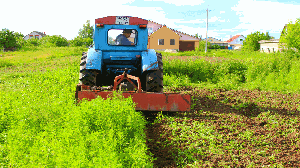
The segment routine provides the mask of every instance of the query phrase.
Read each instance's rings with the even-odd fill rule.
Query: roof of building
[[[34,31],[29,34],[28,35],[32,34],[34,32],[42,36],[46,36],[47,35],[41,32],[35,31]]]
[[[200,40],[202,39],[200,38],[198,38],[192,35],[187,34],[180,31],[176,30],[173,29],[168,27],[165,25],[160,24],[153,21],[148,20],[148,22],[151,22],[162,26],[160,28],[164,26],[175,32],[177,34],[181,36],[182,37],[180,34],[177,33],[180,33],[191,37],[196,38]],[[153,31],[152,35],[154,33]]]
[[[216,43],[217,42],[224,42],[220,39],[218,39],[211,37],[206,38],[208,39],[209,40],[210,39],[215,40]],[[207,39],[205,38],[202,40],[206,40]],[[210,41],[213,43],[214,41]]]
[[[236,39],[241,36],[244,36],[242,35],[236,35],[234,36],[225,42],[230,42]]]
[[[222,41],[213,41],[209,43],[229,43],[225,41],[226,42]]]
[[[166,27],[181,37],[183,37],[181,35],[174,31],[170,28],[165,25],[162,26],[156,30],[156,31],[151,33],[151,35],[158,31],[159,30],[164,27]]]
[[[272,39],[268,40],[262,40],[257,43],[279,43],[279,39]]]

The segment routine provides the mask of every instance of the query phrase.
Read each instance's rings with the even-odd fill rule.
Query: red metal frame
[[[123,92],[122,95],[126,98],[127,98],[131,96],[134,103],[136,103],[136,110],[147,111],[168,111],[172,112],[183,111],[190,111],[190,105],[191,99],[190,95],[184,95],[176,93],[157,93],[143,92],[139,93],[129,92]],[[113,95],[113,91],[103,91],[95,90],[93,91],[89,90],[85,90],[83,91],[79,91],[78,94],[78,99],[79,103],[82,99],[86,98],[89,101],[96,98],[97,96],[101,96],[104,100]]]
[[[141,83],[139,78],[131,75],[126,74],[126,69],[123,74],[115,77],[113,90],[117,91],[116,90],[118,85],[125,79],[126,79],[138,89],[138,92],[134,91],[127,91],[122,93],[125,98],[132,97],[133,102],[136,103],[136,110],[147,111],[169,111],[173,112],[182,111],[190,111],[191,95],[185,95],[177,93],[166,93],[146,92],[142,92],[141,87]],[[83,84],[78,84],[76,90],[75,96],[78,102],[86,98],[88,100],[94,99],[98,96],[101,96],[104,100],[113,95],[112,91],[91,90],[91,87]],[[136,86],[130,79],[136,80],[139,86]]]
[[[114,85],[113,90],[116,90],[117,86],[125,79],[129,81],[136,89],[138,89],[139,94],[141,91],[141,83],[139,77],[134,77],[136,76],[129,75],[124,72],[123,74],[116,77],[115,77],[114,81]],[[136,80],[138,84],[138,86],[135,85],[130,79]]]

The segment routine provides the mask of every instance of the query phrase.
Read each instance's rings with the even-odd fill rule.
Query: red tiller
[[[122,94],[125,98],[132,97],[133,102],[136,103],[136,110],[147,111],[166,111],[175,112],[190,111],[191,96],[178,93],[163,93],[149,92],[145,92],[141,90],[141,83],[139,78],[131,75],[129,75],[124,72],[123,74],[116,77],[115,78],[113,87],[104,88],[100,87],[94,88],[93,89],[89,86],[81,84],[77,84],[76,92],[75,96],[79,103],[84,98],[90,101],[91,99],[95,99],[97,96],[101,96],[103,99],[107,99],[109,97],[113,95],[113,91],[117,90],[117,86],[122,82],[122,80],[126,79],[132,84],[133,84],[137,91],[123,91]],[[139,86],[136,86],[130,79],[136,80]],[[102,91],[107,89],[112,89],[112,91]]]

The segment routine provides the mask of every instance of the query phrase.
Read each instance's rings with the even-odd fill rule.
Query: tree
[[[220,49],[221,47],[219,45],[215,44],[210,47],[212,49]]]
[[[289,50],[293,49],[295,50],[296,48],[299,52],[300,50],[300,18],[297,18],[297,19],[295,23],[296,24],[292,24],[292,22],[289,22],[284,30],[282,31],[279,43],[280,43],[281,46],[284,47]]]
[[[82,30],[81,28],[79,31],[79,36],[74,39],[75,40],[79,40],[76,42],[73,41],[72,43],[76,45],[85,46],[90,46],[93,42],[93,36],[94,30],[93,26],[90,25],[90,20],[87,20],[85,25],[84,23]],[[83,45],[82,43],[83,40]]]
[[[195,35],[196,38],[200,38],[201,40],[202,36],[201,34],[199,37],[198,33],[196,34]]]
[[[0,31],[0,47],[4,50],[16,47],[17,46],[17,42],[16,37],[14,33],[8,29],[2,29],[2,31]]]
[[[15,49],[20,49],[21,47],[25,45],[26,41],[24,39],[24,35],[22,33],[16,32],[14,34],[17,42],[15,47],[17,48]]]
[[[198,51],[205,51],[206,40],[203,40],[199,41],[199,47],[195,49]],[[208,41],[207,46],[210,46],[212,44],[209,42]]]
[[[86,38],[91,38],[92,40],[93,36],[94,30],[93,26],[90,25],[90,20],[88,20],[87,19],[86,24],[83,25],[83,29],[80,29],[79,32],[79,37]]]
[[[242,50],[247,51],[256,51],[260,49],[260,44],[258,42],[261,40],[270,40],[270,36],[267,36],[268,32],[266,34],[259,32],[261,31],[257,31],[253,33],[252,33],[246,37],[245,42],[244,40]]]
[[[266,32],[267,39],[275,39],[275,37],[269,35],[269,32]]]

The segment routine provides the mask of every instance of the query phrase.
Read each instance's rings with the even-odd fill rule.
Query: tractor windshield
[[[108,44],[111,45],[131,46],[135,46],[137,41],[136,39],[137,37],[137,31],[133,29],[111,29],[109,30],[108,31]]]

